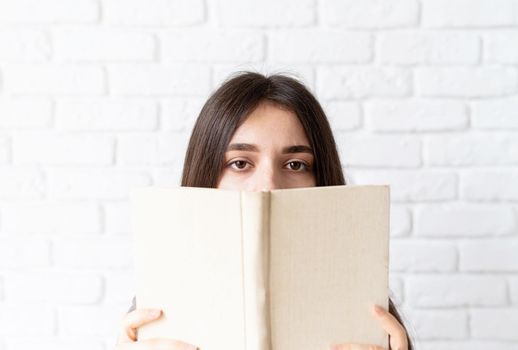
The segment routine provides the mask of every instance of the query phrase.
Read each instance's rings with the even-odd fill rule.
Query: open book
[[[136,258],[136,308],[161,308],[164,314],[160,319],[139,328],[139,339],[165,337],[184,341],[198,346],[202,350],[322,350],[335,343],[366,343],[388,347],[388,337],[371,313],[372,303],[388,308],[389,185],[346,185],[340,186],[312,187],[254,192],[192,187],[150,187],[133,189],[130,195]]]

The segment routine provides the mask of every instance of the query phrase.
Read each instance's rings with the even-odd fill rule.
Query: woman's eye
[[[245,169],[247,163],[249,162],[242,160],[237,160],[228,164],[228,166],[231,166],[235,164],[239,170]]]
[[[308,171],[309,170],[309,166],[305,163],[300,161],[292,161],[288,163],[289,169],[298,172]],[[251,164],[247,161],[243,160],[237,160],[230,162],[227,166],[235,169],[236,170],[246,170],[248,164]]]
[[[309,167],[308,166],[308,165],[302,162],[298,161],[292,161],[287,164],[290,165],[296,164],[295,165],[295,166],[290,168],[292,169],[290,170],[300,171],[301,168],[303,168],[302,172],[303,171],[307,171]]]

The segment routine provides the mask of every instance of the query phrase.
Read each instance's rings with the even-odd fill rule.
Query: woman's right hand
[[[138,327],[158,319],[162,313],[160,309],[137,309],[125,315],[122,321],[122,331],[118,339],[115,350],[197,350],[198,348],[191,344],[178,340],[163,338],[157,338],[139,341],[137,335]]]

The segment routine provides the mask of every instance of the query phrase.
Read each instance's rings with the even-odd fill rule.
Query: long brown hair
[[[239,72],[225,81],[209,98],[202,108],[193,128],[186,152],[181,182],[181,186],[217,188],[218,178],[223,168],[225,152],[233,134],[260,102],[272,102],[283,108],[287,108],[296,114],[304,129],[314,152],[314,169],[317,186],[347,185],[345,180],[334,137],[328,120],[320,104],[309,90],[298,80],[287,75],[277,74],[267,76],[254,72]],[[393,301],[389,297],[389,311],[403,326],[407,330]],[[414,349],[407,331],[409,350]]]

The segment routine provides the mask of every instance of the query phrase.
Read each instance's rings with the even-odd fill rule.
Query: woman
[[[292,78],[281,75],[264,76],[254,72],[244,72],[228,80],[212,94],[203,107],[193,128],[185,159],[181,186],[218,188],[255,191],[275,189],[320,186],[346,185],[335,141],[328,121],[319,103],[303,84]],[[161,310],[135,310],[134,304],[123,320],[123,330],[117,345],[116,350],[137,349],[195,349],[197,347],[179,340],[161,339],[137,341],[137,327],[157,319],[161,316]],[[373,316],[379,320],[381,326],[389,335],[389,349],[412,350],[413,346],[394,304],[389,299],[389,311],[373,305]],[[376,346],[367,344],[336,344],[332,350],[365,349],[382,349]]]

